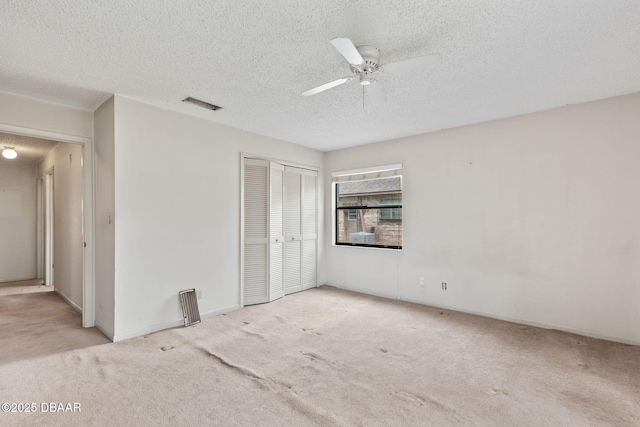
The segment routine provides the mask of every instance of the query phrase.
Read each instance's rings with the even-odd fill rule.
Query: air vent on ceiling
[[[203,108],[215,111],[222,108],[222,107],[194,98],[190,97],[188,97],[183,100],[183,102],[187,102]]]

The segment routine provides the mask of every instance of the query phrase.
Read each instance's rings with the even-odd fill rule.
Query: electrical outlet
[[[425,279],[424,277],[420,277],[419,279],[419,283],[421,286],[425,286]]]
[[[202,290],[196,290],[196,292],[197,300],[201,300],[202,298]]]
[[[441,285],[442,290],[447,290],[447,284],[446,282],[442,282]]]

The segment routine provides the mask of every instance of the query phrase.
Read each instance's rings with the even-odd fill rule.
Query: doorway
[[[241,306],[270,302],[289,294],[316,287],[317,283],[318,172],[316,168],[306,166],[292,165],[286,162],[263,159],[242,154],[241,179]]]
[[[78,303],[73,307],[82,312],[82,327],[94,327],[95,302],[94,297],[94,250],[93,237],[94,233],[93,190],[94,185],[93,172],[93,142],[90,138],[52,132],[0,123],[0,132],[20,137],[30,137],[62,142],[80,148],[80,153],[66,156],[66,161],[75,165],[81,165],[79,184],[74,193],[80,199],[77,210],[73,218],[73,224],[79,224],[79,231],[71,246],[79,248],[78,255],[70,259],[71,266],[65,261],[60,267],[68,267],[80,272],[78,281],[79,293],[74,299]],[[41,250],[37,252],[50,255],[44,255],[38,261],[38,271],[44,274],[49,285],[57,286],[61,283],[55,283],[56,269],[54,257],[60,262],[60,237],[53,232],[56,222],[56,215],[61,215],[60,209],[65,205],[54,203],[55,197],[51,197],[48,203],[46,194],[53,194],[59,181],[58,168],[50,174],[43,174],[39,192],[41,192],[43,219],[39,225],[44,231],[44,236],[37,244],[39,248],[49,246],[49,251]],[[45,215],[48,204],[50,215]],[[49,216],[49,226],[46,225]]]

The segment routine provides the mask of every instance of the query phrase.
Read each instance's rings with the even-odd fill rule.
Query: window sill
[[[332,243],[332,247],[350,248],[369,249],[377,250],[392,251],[400,252],[404,249],[401,247],[393,247],[377,246],[365,245],[345,243]]]

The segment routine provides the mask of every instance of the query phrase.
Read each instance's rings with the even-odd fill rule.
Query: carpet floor
[[[207,318],[194,327],[172,329],[117,343],[102,344],[89,338],[85,346],[66,349],[34,351],[30,357],[15,346],[22,338],[14,333],[0,335],[0,402],[36,403],[36,413],[0,413],[0,425],[131,425],[305,426],[310,425],[342,426],[515,425],[548,426],[571,425],[640,425],[640,347],[632,346],[413,304],[368,296],[324,286],[261,305],[252,306],[224,315]],[[42,412],[54,402],[57,409],[78,403],[81,412]],[[32,336],[31,340],[44,339],[56,330],[36,332],[25,327],[22,333]],[[29,294],[5,298],[43,298],[54,294]],[[4,305],[0,311],[0,321],[5,322]]]
[[[19,292],[14,295],[0,296],[0,365],[25,359],[32,359],[53,354],[100,344],[111,342],[95,328],[82,328],[82,315],[69,305],[55,292],[32,293],[24,292]],[[6,389],[7,385],[4,380],[4,376],[0,375],[0,401],[7,401]]]

